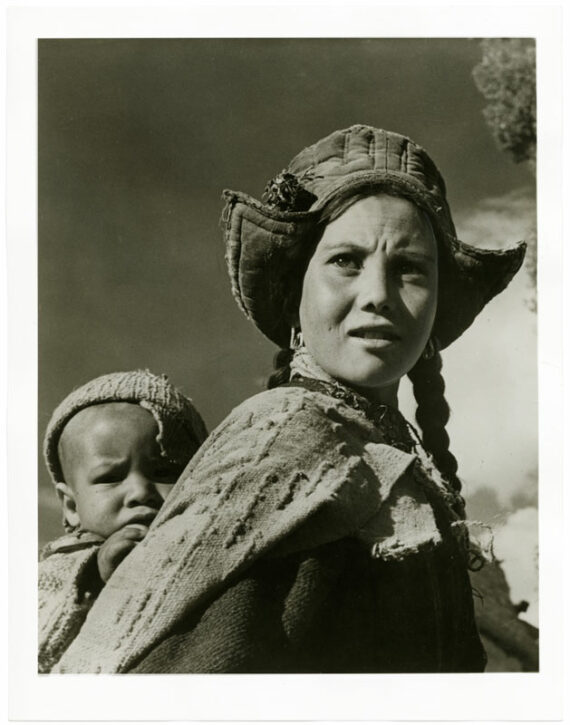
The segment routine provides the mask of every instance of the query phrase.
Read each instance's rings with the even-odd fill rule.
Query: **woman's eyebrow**
[[[352,241],[348,241],[338,240],[340,241],[328,242],[322,246],[327,253],[332,252],[339,250],[346,251],[362,251],[368,248],[365,243],[360,243]]]
[[[421,251],[410,249],[407,247],[403,247],[401,248],[397,248],[392,252],[393,256],[411,257],[419,259],[429,262],[437,263],[436,257],[429,253]]]
[[[410,240],[406,238],[397,243],[388,254],[420,258],[430,262],[437,263],[437,258],[432,253],[415,249],[409,246],[414,244],[414,239]],[[364,252],[369,250],[371,246],[364,241],[356,242],[353,240],[340,240],[327,242],[321,247],[327,254],[339,251],[345,251]]]

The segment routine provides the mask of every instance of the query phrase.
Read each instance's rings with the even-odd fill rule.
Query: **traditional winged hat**
[[[289,345],[291,323],[285,307],[291,295],[291,273],[306,256],[307,248],[314,239],[322,208],[335,198],[346,197],[366,189],[376,192],[384,192],[408,198],[429,215],[438,243],[439,286],[437,311],[433,331],[441,349],[452,343],[468,328],[485,305],[507,286],[522,264],[526,248],[523,242],[504,249],[484,249],[468,245],[458,240],[447,200],[445,183],[435,164],[424,149],[405,136],[366,125],[355,125],[345,129],[336,131],[301,151],[283,172],[268,183],[263,203],[243,193],[228,190],[224,192],[226,204],[222,218],[226,239],[226,256],[234,296],[240,308],[264,335],[281,347]]]

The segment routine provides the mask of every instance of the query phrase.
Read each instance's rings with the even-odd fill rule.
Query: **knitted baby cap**
[[[46,464],[54,483],[64,480],[58,454],[58,443],[64,428],[71,418],[82,409],[93,405],[115,402],[127,402],[137,404],[149,411],[153,416],[158,426],[158,434],[157,439],[162,455],[169,460],[183,465],[187,463],[207,436],[207,431],[203,420],[190,399],[185,396],[170,383],[166,375],[156,375],[147,370],[136,370],[125,372],[116,372],[93,379],[71,393],[60,403],[53,413],[46,430],[44,441],[44,455]]]

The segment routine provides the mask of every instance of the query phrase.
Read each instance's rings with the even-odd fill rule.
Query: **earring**
[[[291,327],[290,345],[290,349],[295,351],[299,349],[304,346],[304,341],[302,332],[299,328]]]
[[[433,358],[437,354],[439,350],[439,343],[436,337],[432,335],[428,340],[421,357],[425,360],[429,360]]]

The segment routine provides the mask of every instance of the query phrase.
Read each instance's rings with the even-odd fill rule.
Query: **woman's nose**
[[[132,472],[126,480],[127,488],[125,496],[125,503],[128,506],[147,505],[151,506],[156,504],[160,505],[162,501],[161,497],[154,484],[147,476],[139,472]]]
[[[390,287],[386,265],[383,261],[374,260],[374,262],[364,266],[358,278],[359,287],[358,296],[359,307],[363,310],[379,313],[378,312],[390,306]]]

